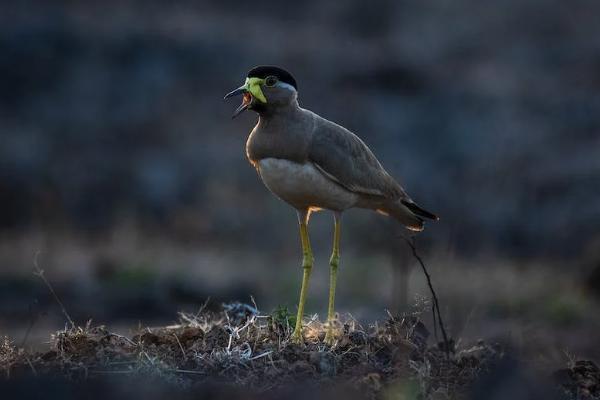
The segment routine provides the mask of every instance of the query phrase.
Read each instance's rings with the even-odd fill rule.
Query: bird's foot
[[[330,328],[328,328],[324,339],[324,343],[329,346],[333,346],[335,344],[336,340],[335,336],[332,329]]]
[[[295,344],[299,345],[304,343],[304,339],[302,333],[302,329],[297,327],[296,328],[291,337],[291,341]]]

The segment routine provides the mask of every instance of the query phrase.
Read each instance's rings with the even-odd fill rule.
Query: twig
[[[130,369],[126,369],[128,370],[90,370],[89,373],[92,374],[131,374],[137,371]]]
[[[179,369],[173,369],[172,371],[179,373],[188,374],[195,374],[200,375],[204,375],[207,373],[200,371],[189,370]]]
[[[419,263],[425,275],[430,291],[432,295],[434,304],[432,306],[434,321],[434,327],[438,322],[441,331],[444,342],[445,352],[448,359],[449,359],[450,348],[444,324],[442,320],[440,308],[438,298],[433,286],[430,275],[422,259],[418,253],[416,247],[416,241],[414,237],[410,238],[413,240],[411,240],[403,236],[402,237],[406,242],[411,249],[412,253],[415,258]],[[437,312],[437,321],[436,320],[436,310]]]
[[[254,296],[252,295],[250,295],[250,299],[253,304],[256,311],[257,311],[257,316],[259,313],[259,309],[255,300]]]
[[[123,340],[127,342],[131,345],[134,346],[138,346],[138,344],[134,342],[126,336],[111,332],[109,332],[109,335]]]
[[[272,351],[268,351],[259,355],[249,358],[248,361],[251,361],[262,358],[263,357],[271,355],[274,352]]]
[[[37,371],[30,359],[27,355],[25,355],[25,359],[32,371],[34,375],[34,376],[38,376]]]
[[[67,319],[70,324],[71,324],[71,328],[75,328],[76,325],[68,313],[65,307],[49,282],[44,275],[44,270],[40,269],[38,263],[38,257],[40,253],[38,250],[34,258],[34,275],[38,276],[45,284],[56,301],[61,308],[62,312]]]
[[[432,314],[434,322],[433,328],[434,330],[434,336],[437,342],[439,341],[438,336],[437,324],[435,323],[436,319],[436,307],[435,302],[432,302],[431,307]]]
[[[173,335],[175,338],[181,350],[183,357],[185,363],[187,361],[187,357],[185,353],[185,351],[178,337],[174,332]]]
[[[272,356],[272,353],[269,353],[268,356],[269,360],[271,364],[271,365],[275,371],[280,372],[281,370],[276,366]]]
[[[32,330],[38,319],[39,315],[39,313],[34,314],[33,310],[32,309],[32,303],[30,303],[28,309],[29,307],[29,316],[30,318],[29,323],[21,343],[20,348],[24,348],[27,341]]]
[[[196,320],[208,305],[210,301],[210,297],[209,296],[201,306],[195,315]]]

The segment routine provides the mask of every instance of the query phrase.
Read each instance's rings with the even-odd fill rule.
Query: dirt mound
[[[0,367],[9,381],[45,377],[65,378],[70,382],[89,382],[110,377],[130,381],[149,378],[161,385],[179,390],[194,388],[218,387],[233,391],[243,388],[249,393],[273,393],[284,388],[301,387],[304,391],[335,388],[349,393],[348,398],[378,398],[396,395],[400,398],[436,398],[441,395],[456,398],[467,393],[473,382],[504,356],[500,348],[481,342],[466,349],[454,349],[447,355],[440,346],[428,347],[429,331],[416,315],[393,317],[365,328],[352,318],[336,321],[337,343],[331,347],[323,344],[325,326],[315,318],[305,320],[304,344],[296,345],[290,339],[293,316],[282,308],[269,315],[261,315],[255,307],[245,304],[237,303],[226,305],[218,313],[181,314],[179,325],[142,329],[130,337],[116,334],[104,327],[73,327],[52,335],[51,349],[45,352],[29,353],[15,346],[6,338],[0,348]]]

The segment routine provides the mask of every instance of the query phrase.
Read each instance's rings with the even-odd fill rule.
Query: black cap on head
[[[262,79],[264,79],[269,76],[273,76],[277,77],[279,81],[286,83],[292,86],[297,90],[297,85],[296,81],[292,75],[288,72],[280,67],[274,66],[257,66],[250,70],[246,76],[250,78],[255,77]]]

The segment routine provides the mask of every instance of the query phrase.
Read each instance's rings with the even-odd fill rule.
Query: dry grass
[[[50,351],[29,354],[15,347],[6,337],[0,348],[0,367],[9,378],[21,375],[60,375],[77,380],[103,375],[120,375],[151,376],[181,388],[207,383],[250,388],[263,392],[296,383],[317,387],[336,383],[372,397],[378,395],[399,382],[418,388],[421,393],[444,393],[452,397],[460,393],[492,362],[502,357],[501,351],[482,343],[474,347],[456,352],[449,360],[438,347],[426,347],[429,333],[417,315],[390,317],[387,321],[364,327],[350,316],[336,321],[337,343],[331,347],[322,344],[326,326],[315,317],[305,320],[305,344],[296,346],[290,340],[293,317],[284,309],[269,315],[261,315],[255,307],[247,304],[226,304],[220,312],[201,311],[196,314],[180,314],[180,324],[155,328],[144,328],[130,337],[115,334],[102,326],[91,326],[67,328],[52,335]]]
[[[290,339],[293,317],[286,309],[280,309],[270,315],[262,315],[253,305],[235,303],[224,305],[220,312],[200,311],[195,314],[180,314],[180,323],[170,326],[140,329],[129,337],[114,333],[102,326],[70,327],[52,335],[50,351],[30,353],[18,348],[6,337],[0,345],[0,368],[8,381],[15,379],[50,376],[77,382],[90,382],[96,379],[133,379],[150,378],[179,391],[211,385],[223,388],[243,388],[259,394],[271,393],[282,388],[301,385],[304,389],[337,388],[349,391],[351,398],[416,399],[465,398],[475,383],[505,357],[503,350],[480,341],[474,346],[454,350],[449,359],[439,346],[428,347],[429,332],[416,313],[400,316],[390,316],[388,320],[365,327],[349,316],[336,320],[337,342],[332,348],[323,344],[326,326],[315,317],[305,320],[304,345],[295,345]],[[599,377],[594,363],[573,363],[567,370],[556,372],[567,398],[597,399]]]

